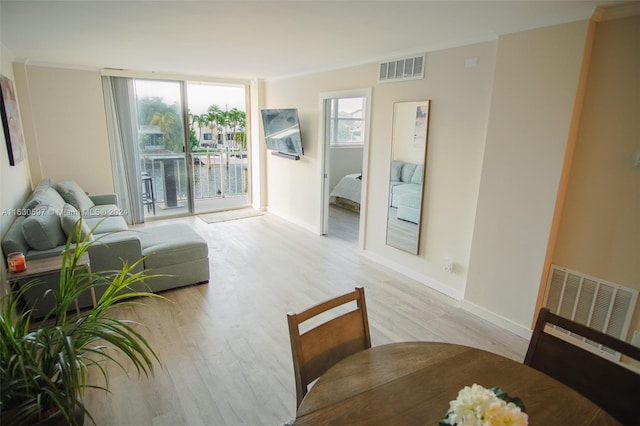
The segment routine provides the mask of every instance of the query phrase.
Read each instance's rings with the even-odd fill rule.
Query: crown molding
[[[608,7],[596,7],[593,13],[592,18],[594,21],[599,22],[623,18],[640,15],[640,2],[633,2],[635,3],[614,6]]]

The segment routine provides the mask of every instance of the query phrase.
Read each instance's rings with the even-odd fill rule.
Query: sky
[[[204,114],[210,105],[217,105],[223,110],[230,110],[234,107],[245,112],[245,90],[243,86],[227,86],[199,83],[187,83],[187,90],[188,108],[192,114]],[[170,104],[178,101],[180,96],[179,82],[169,81],[145,80],[135,80],[135,84],[136,94],[138,98],[151,97],[162,97],[165,103]]]

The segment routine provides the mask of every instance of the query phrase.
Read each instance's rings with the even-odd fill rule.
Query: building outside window
[[[332,147],[362,146],[364,142],[365,116],[366,97],[352,97],[350,98],[337,98],[331,100],[329,129],[330,135],[330,143]]]

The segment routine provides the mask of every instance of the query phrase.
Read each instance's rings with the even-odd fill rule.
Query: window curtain
[[[133,80],[129,78],[108,76],[103,76],[102,78],[111,160],[115,190],[119,200],[120,208],[125,211],[125,218],[128,224],[144,223],[144,213],[142,201],[142,191],[140,158],[137,146],[137,115],[135,109],[135,102],[133,86]]]

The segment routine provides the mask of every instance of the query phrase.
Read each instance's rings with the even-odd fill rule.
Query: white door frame
[[[359,241],[358,245],[360,249],[364,249],[365,245],[365,230],[367,203],[368,167],[369,151],[370,127],[371,118],[372,90],[373,89],[369,88],[320,93],[319,105],[319,140],[322,148],[321,163],[321,187],[322,201],[321,205],[320,224],[321,234],[325,236],[328,232],[329,205],[330,191],[329,183],[330,171],[330,143],[326,140],[328,120],[327,119],[327,101],[334,98],[365,97],[365,119],[364,140],[362,164],[362,186],[360,210],[359,231]]]

